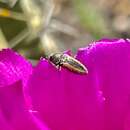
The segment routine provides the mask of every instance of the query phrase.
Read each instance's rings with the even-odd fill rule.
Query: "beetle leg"
[[[61,71],[61,67],[62,66],[58,65],[58,70]]]
[[[56,65],[57,69],[60,71],[61,71],[61,67],[63,64],[62,60],[61,62],[60,60],[59,64]]]
[[[61,69],[61,65],[59,64],[55,66],[60,72]]]

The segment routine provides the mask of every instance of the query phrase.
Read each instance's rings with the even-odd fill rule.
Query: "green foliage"
[[[108,29],[105,21],[102,15],[99,10],[98,10],[91,5],[90,2],[86,2],[86,0],[73,0],[74,5],[76,12],[79,17],[81,24],[90,32],[91,32],[94,37],[98,39],[104,36],[105,35],[109,34],[109,30]]]

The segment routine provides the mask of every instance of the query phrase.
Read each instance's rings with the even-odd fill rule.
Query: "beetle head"
[[[59,65],[61,60],[61,55],[63,54],[59,53],[53,53],[55,54],[51,54],[49,57],[49,61],[56,65]]]

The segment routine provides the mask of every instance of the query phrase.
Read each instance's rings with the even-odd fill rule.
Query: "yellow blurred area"
[[[11,16],[11,12],[9,10],[2,8],[0,8],[0,16],[5,17],[10,17]]]

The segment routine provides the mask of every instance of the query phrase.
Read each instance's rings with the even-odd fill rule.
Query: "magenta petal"
[[[1,110],[0,111],[0,130],[14,130],[12,128],[5,118]]]
[[[19,81],[17,80],[22,80],[23,84],[25,85],[27,81],[29,76],[32,72],[32,65],[21,56],[12,50],[10,49],[2,49],[4,50],[0,51],[0,87],[3,86],[5,86],[13,83],[14,82]]]
[[[102,97],[95,86],[95,78],[93,78],[92,74],[88,75],[84,75],[76,74],[68,70],[64,69],[62,69],[62,71],[57,70],[55,67],[50,64],[45,60],[41,60],[39,64],[35,67],[33,74],[30,79],[29,82],[28,87],[29,85],[30,94],[32,98],[33,108],[34,110],[38,110],[42,118],[52,130],[101,130],[101,126],[100,124],[102,115],[101,114]]]
[[[0,88],[0,107],[2,111],[4,117],[7,123],[8,124],[9,124],[12,129],[13,130],[48,130],[47,128],[42,126],[42,123],[39,123],[38,118],[36,122],[36,119],[34,115],[27,110],[25,108],[24,100],[23,87],[22,83],[19,81],[9,86],[1,87]],[[5,130],[7,130],[6,128]]]
[[[111,40],[105,39],[94,43],[88,47],[80,49],[79,50],[76,57],[79,60],[88,68],[88,75],[82,75],[71,72],[68,70],[63,68],[59,71],[45,60],[41,60],[34,70],[33,74],[29,81],[29,90],[32,100],[34,110],[38,110],[42,118],[48,125],[48,126],[54,130],[116,130],[130,130],[130,95],[130,46],[130,40],[118,39]]]
[[[124,128],[123,130],[130,130],[130,109],[129,111],[126,118]]]
[[[87,55],[91,60],[91,64],[89,65],[88,63],[89,70],[93,69],[94,72],[95,70],[95,75],[97,78],[97,84],[99,87],[102,92],[103,90],[103,96],[105,97],[104,108],[104,120],[103,124],[104,126],[104,130],[124,130],[125,124],[127,129],[127,130],[130,129],[130,125],[128,125],[128,120],[130,124],[130,122],[128,116],[130,108],[130,42],[127,40],[121,39],[115,40],[111,40],[105,39],[107,40],[101,40],[97,42],[89,48],[84,49],[80,49],[79,54],[80,54],[79,58],[81,58],[84,63],[86,63],[86,59],[82,59],[86,56],[82,55],[87,51]]]

